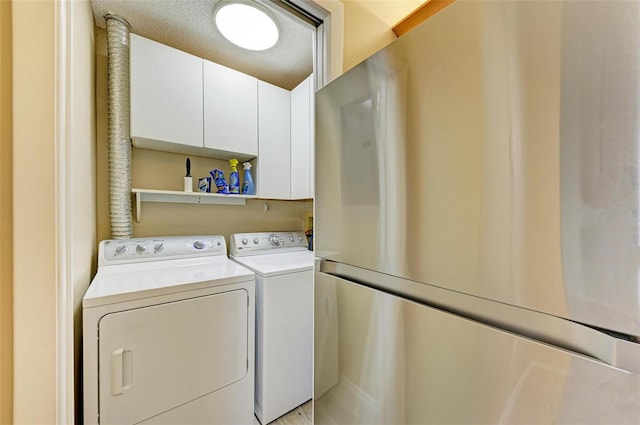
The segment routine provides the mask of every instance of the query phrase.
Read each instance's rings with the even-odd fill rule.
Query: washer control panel
[[[261,233],[242,233],[232,234],[230,240],[230,255],[237,256],[263,254],[274,252],[298,250],[303,250],[308,248],[308,242],[304,232],[263,232]]]
[[[220,235],[199,235],[195,236],[162,237],[156,238],[141,238],[117,240],[106,240],[99,243],[99,265],[108,264],[118,264],[149,261],[155,261],[168,259],[187,258],[210,256],[226,255],[226,245],[224,237]]]

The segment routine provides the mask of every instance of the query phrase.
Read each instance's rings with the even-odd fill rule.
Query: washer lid
[[[101,267],[92,282],[83,299],[83,308],[91,307],[193,290],[241,282],[252,282],[254,278],[254,273],[222,256],[182,260],[171,260],[106,267]]]
[[[253,271],[263,277],[268,277],[304,271],[313,270],[315,254],[311,251],[305,250],[303,251],[298,251],[282,253],[258,255],[242,257],[230,257],[230,258]]]

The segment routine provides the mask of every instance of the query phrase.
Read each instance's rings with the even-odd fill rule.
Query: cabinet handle
[[[116,396],[131,388],[132,384],[132,351],[121,348],[113,351],[111,354],[111,387],[112,395]]]

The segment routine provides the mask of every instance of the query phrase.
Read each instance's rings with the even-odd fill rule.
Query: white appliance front
[[[99,321],[99,361],[100,413],[101,423],[137,423],[208,394],[239,381],[247,375],[247,317],[248,293],[244,289],[109,314]]]
[[[313,271],[306,271],[269,278],[256,277],[256,369],[255,412],[262,424],[267,424],[312,398],[313,314]]]
[[[312,398],[313,352],[313,271],[314,257],[311,251],[306,250],[306,239],[300,232],[231,235],[231,259],[255,272],[256,286],[256,370],[255,413],[262,424],[267,424]],[[253,252],[241,251],[244,256],[236,256],[243,240],[259,240]],[[263,248],[259,248],[262,243],[269,244]]]
[[[163,238],[162,248],[153,253],[142,250],[128,256],[111,251],[112,263],[104,262],[105,241],[101,243],[99,272],[83,299],[84,355],[84,423],[127,424],[140,423],[245,424],[253,422],[254,374],[254,273],[226,259],[226,250],[223,237],[193,237],[193,242],[180,238]],[[140,276],[140,291],[131,291],[131,285],[123,285],[117,294],[112,289],[136,276]],[[166,277],[179,271],[179,276],[172,287]],[[124,243],[111,241],[111,245],[119,246]],[[222,246],[209,242],[222,240]],[[125,242],[135,246],[140,241]],[[156,237],[152,245],[159,247]]]

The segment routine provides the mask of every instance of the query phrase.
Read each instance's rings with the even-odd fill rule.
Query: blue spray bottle
[[[239,178],[237,169],[238,161],[237,159],[230,159],[229,161],[231,169],[231,172],[229,176],[229,194],[240,194]]]
[[[242,194],[251,195],[255,195],[255,188],[253,180],[251,174],[250,170],[252,166],[249,162],[243,162],[244,170],[244,179],[242,185]]]

